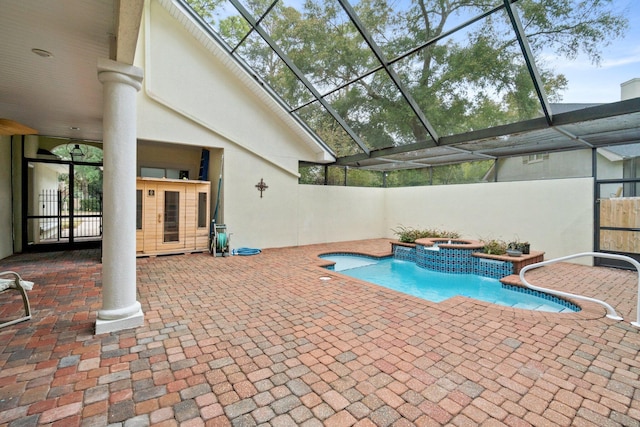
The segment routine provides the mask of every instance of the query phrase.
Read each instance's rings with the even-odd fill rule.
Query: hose
[[[218,233],[217,236],[217,249],[222,251],[223,250],[226,248],[227,244],[227,238],[226,233]]]
[[[218,212],[220,204],[221,187],[222,183],[224,159],[224,155],[222,155],[221,158],[220,172],[217,190],[216,202],[213,217],[214,221],[218,222]]]
[[[243,248],[234,249],[232,252],[233,255],[239,255],[243,256],[254,255],[261,253],[261,249],[243,247]]]

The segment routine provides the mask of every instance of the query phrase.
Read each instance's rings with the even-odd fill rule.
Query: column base
[[[123,318],[111,320],[96,319],[95,328],[95,333],[96,335],[130,329],[144,325],[144,315],[141,309],[138,312],[130,316]]]

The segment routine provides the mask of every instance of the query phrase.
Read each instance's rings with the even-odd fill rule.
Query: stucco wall
[[[139,140],[137,144],[137,176],[141,176],[141,168],[152,168],[181,170],[185,170],[189,172],[189,178],[194,180],[198,179],[199,167],[201,155],[201,148],[182,145],[172,145],[153,142],[141,141]]]
[[[325,242],[354,240],[385,237],[386,233],[385,227],[386,223],[385,193],[389,189],[375,188],[345,187],[326,186],[300,185],[298,192],[299,196],[297,202],[299,212],[298,233],[298,241],[300,245]]]
[[[11,137],[0,135],[0,259],[7,257],[13,253],[12,221],[11,170],[12,172],[11,162],[12,158],[11,153]]]
[[[621,84],[621,100],[625,100],[640,97],[640,78],[634,78]]]
[[[517,237],[523,241],[530,241],[533,250],[545,250],[547,259],[593,250],[593,179],[589,178],[511,182],[386,189],[387,230],[402,226],[420,228],[439,228],[458,232],[467,238],[495,238],[509,241]]]

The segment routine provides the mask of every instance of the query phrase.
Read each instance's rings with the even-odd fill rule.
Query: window
[[[198,195],[198,228],[202,228],[207,226],[207,193],[200,192]]]
[[[140,175],[141,177],[154,178],[179,179],[189,179],[189,171],[185,170],[182,170],[166,168],[141,167]]]
[[[165,200],[164,207],[165,211],[164,216],[164,242],[179,242],[179,224],[180,220],[179,216],[180,210],[180,192],[174,191],[165,191]]]
[[[549,158],[549,154],[531,154],[533,155],[523,156],[523,164],[531,164],[543,162],[544,160]]]
[[[136,229],[138,230],[142,230],[143,226],[142,225],[142,219],[143,205],[142,190],[136,190]]]

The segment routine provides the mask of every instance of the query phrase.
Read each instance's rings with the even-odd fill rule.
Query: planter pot
[[[517,257],[521,256],[522,254],[523,253],[519,250],[512,249],[508,249],[506,252],[508,256]]]

